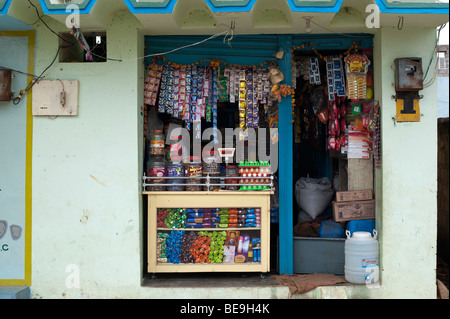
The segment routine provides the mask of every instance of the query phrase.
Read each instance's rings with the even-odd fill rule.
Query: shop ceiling
[[[436,27],[448,21],[448,3],[438,3],[430,1],[414,2],[402,2],[389,0],[226,0],[70,0],[30,0],[38,9],[43,14],[65,24],[67,17],[74,12],[66,9],[69,4],[76,4],[81,17],[79,26],[85,30],[104,30],[108,28],[116,14],[120,12],[131,12],[140,24],[144,33],[151,35],[214,34],[227,29],[234,25],[234,32],[242,34],[292,34],[307,33],[307,18],[311,17],[310,27],[313,34],[334,32],[357,33],[374,33],[375,29],[366,28],[366,18],[371,14],[370,5],[377,5],[380,11],[380,27]],[[27,0],[0,0],[0,30],[5,30],[6,20],[12,18],[30,25],[36,21],[34,9]]]

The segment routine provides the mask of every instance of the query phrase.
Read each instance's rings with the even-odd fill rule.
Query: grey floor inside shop
[[[197,274],[155,274],[153,277],[150,273],[143,281],[143,287],[163,287],[167,288],[172,287],[222,287],[272,287],[281,286],[272,276],[276,275],[276,273],[247,273],[243,274],[241,273],[237,274],[229,273],[205,273],[201,274],[195,273]]]

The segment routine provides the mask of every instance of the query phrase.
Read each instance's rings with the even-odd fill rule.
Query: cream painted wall
[[[434,28],[423,29],[413,28],[400,31],[394,28],[382,28],[375,40],[378,68],[382,70],[377,82],[380,89],[375,97],[381,100],[382,128],[382,169],[377,171],[377,190],[382,189],[382,197],[378,199],[378,207],[382,209],[377,212],[381,256],[380,265],[382,284],[380,295],[384,298],[436,298],[436,266],[437,180],[437,83],[419,92],[425,97],[420,101],[421,121],[417,123],[396,123],[392,118],[396,115],[395,101],[390,97],[395,94],[393,64],[396,57],[422,57],[424,70],[428,66],[436,41],[436,33]],[[426,80],[431,79],[435,60],[433,60],[429,75]]]

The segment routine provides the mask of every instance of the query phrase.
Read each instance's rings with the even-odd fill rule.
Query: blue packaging
[[[346,222],[346,230],[350,230],[351,235],[356,231],[365,231],[371,233],[373,238],[373,231],[375,228],[375,219],[368,219],[366,220],[353,220]]]
[[[331,220],[324,220],[320,225],[318,232],[319,237],[324,238],[345,238],[345,233],[343,228],[341,224],[333,221]]]

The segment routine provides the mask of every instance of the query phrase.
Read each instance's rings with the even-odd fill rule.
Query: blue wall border
[[[215,0],[205,0],[205,1],[213,12],[215,13],[220,12],[247,12],[251,11],[256,1],[257,0],[251,0],[247,1],[247,3],[243,5],[238,5],[239,1],[235,1],[234,5],[232,0],[230,4],[218,4]]]
[[[66,9],[69,4],[52,4],[47,0],[39,0],[40,3],[43,10],[44,14],[58,14],[65,15],[69,14],[66,10]],[[80,10],[79,11],[80,14],[88,14],[91,10],[97,0],[85,0],[82,4],[78,5]]]
[[[13,0],[8,0],[4,1],[0,2],[0,10],[0,15],[6,15],[8,11],[10,5],[12,1]],[[2,4],[1,4],[2,2],[4,3]]]
[[[411,2],[393,3],[389,2],[386,0],[374,0],[382,13],[386,13],[423,14],[449,14],[449,3],[415,3]]]
[[[287,0],[290,7],[293,12],[316,12],[331,13],[335,13],[339,11],[344,0],[331,0],[327,2],[322,3],[318,3],[314,1],[305,1],[301,4],[295,0]]]
[[[172,13],[177,0],[169,0],[162,4],[158,5],[159,4],[154,4],[142,2],[137,2],[134,0],[124,0],[124,1],[128,7],[131,13],[135,14],[158,13]]]

